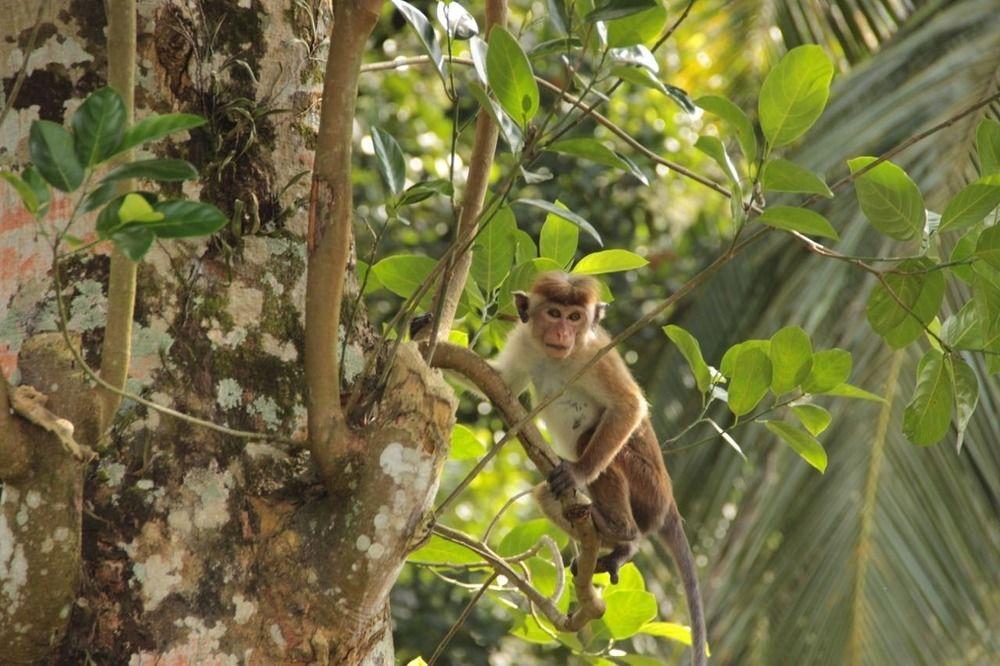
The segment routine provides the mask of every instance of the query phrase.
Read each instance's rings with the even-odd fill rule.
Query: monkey
[[[646,398],[618,352],[612,348],[541,412],[560,462],[547,479],[532,491],[543,512],[564,531],[581,540],[562,513],[559,498],[574,488],[583,489],[592,501],[590,513],[603,549],[609,551],[598,559],[597,572],[608,572],[612,583],[617,583],[619,568],[635,556],[642,536],[655,531],[671,553],[680,571],[691,617],[693,645],[692,664],[705,665],[705,622],[693,557],[672,492],[672,486],[648,412]],[[599,300],[598,281],[589,276],[552,271],[538,274],[528,292],[513,293],[519,321],[498,357],[490,363],[518,396],[531,385],[541,398],[562,388],[611,338],[600,325],[607,306]]]

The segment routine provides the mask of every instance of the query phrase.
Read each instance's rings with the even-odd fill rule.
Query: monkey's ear
[[[526,323],[529,321],[529,308],[530,302],[529,295],[522,291],[514,291],[513,294],[515,305],[521,322]]]
[[[605,316],[608,303],[604,302],[597,302],[594,307],[594,318],[593,322],[595,326],[596,325],[603,320]]]

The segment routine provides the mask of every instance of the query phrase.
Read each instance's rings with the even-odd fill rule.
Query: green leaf
[[[85,167],[91,167],[104,161],[116,153],[124,135],[126,119],[126,109],[120,94],[110,87],[104,87],[89,95],[84,102],[75,112],[71,121],[75,137],[75,150],[81,164]]]
[[[588,221],[564,207],[561,207],[547,201],[537,199],[521,198],[512,203],[529,205],[541,209],[571,222],[590,235],[596,240],[599,245],[604,246],[600,236],[596,230]]]
[[[795,231],[805,234],[839,240],[839,236],[827,219],[818,213],[808,209],[790,206],[774,206],[766,208],[758,218],[762,223],[775,228],[791,231]]]
[[[687,626],[675,623],[658,621],[646,623],[638,632],[664,638],[675,641],[690,647],[692,644],[691,629]]]
[[[602,619],[609,630],[612,638],[619,640],[627,638],[637,633],[651,620],[657,615],[657,605],[655,597],[651,593],[644,590],[625,590],[613,589],[605,594],[606,611]]]
[[[425,15],[418,9],[404,0],[391,0],[393,4],[415,31],[426,52],[430,57],[442,81],[447,89],[447,76],[444,64],[444,60],[437,36],[431,24]]]
[[[571,222],[557,215],[548,214],[539,234],[539,256],[551,258],[563,268],[569,265],[577,251],[579,235],[579,227]],[[562,206],[561,202],[556,201],[556,206]]]
[[[438,195],[450,197],[453,192],[453,188],[452,184],[449,180],[440,178],[419,182],[405,189],[397,202],[398,207],[408,206],[425,200],[433,196]]]
[[[577,274],[585,274],[594,275],[626,271],[636,269],[649,264],[646,259],[630,251],[618,249],[612,249],[595,252],[582,257],[574,266],[571,272]]]
[[[780,421],[766,421],[765,426],[793,449],[801,457],[812,466],[821,472],[825,472],[828,462],[826,453],[822,446],[814,437],[804,430],[796,426]]]
[[[607,21],[607,45],[612,48],[622,47],[651,42],[659,36],[666,22],[667,16],[666,9],[653,0],[653,6],[625,17]]]
[[[561,549],[568,544],[568,536],[547,519],[541,518],[520,523],[508,532],[501,541],[495,552],[502,557],[510,557],[525,552],[538,543],[542,535],[547,535],[552,538]]]
[[[984,118],[977,127],[976,136],[977,151],[979,156],[981,173],[985,175],[992,174],[1000,171],[1000,121],[988,118]]]
[[[766,163],[762,175],[762,185],[765,191],[816,194],[829,198],[835,196],[822,178],[805,168],[785,159],[775,158]]]
[[[525,127],[535,115],[539,106],[539,93],[529,61],[516,40],[503,26],[497,25],[491,29],[488,40],[488,48],[486,61],[489,84],[501,105],[520,127]]]
[[[360,259],[356,261],[356,267],[358,274],[358,281],[359,285],[364,285],[364,294],[367,295],[379,289],[383,286],[375,274],[371,269],[370,265]]]
[[[555,644],[558,642],[553,638],[554,630],[543,616],[539,614],[538,617],[545,625],[545,629],[539,626],[539,622],[534,616],[523,613],[515,613],[517,618],[509,633],[527,642],[543,645]]]
[[[570,51],[578,49],[582,46],[581,40],[576,37],[562,37],[544,41],[531,48],[528,53],[529,58],[533,60],[538,59],[557,54],[565,54]]]
[[[922,357],[917,370],[917,381],[913,398],[904,411],[903,424],[903,431],[912,444],[925,446],[937,443],[948,433],[954,401],[953,384],[942,352],[932,349]]]
[[[418,255],[394,255],[378,261],[372,268],[375,275],[381,283],[391,292],[404,298],[409,298],[434,268],[437,262],[429,257]],[[427,294],[421,303],[430,302]]]
[[[477,284],[488,294],[498,287],[510,271],[514,260],[517,224],[513,213],[508,206],[498,210],[494,217],[481,230],[474,243],[471,273]]]
[[[884,161],[855,179],[855,189],[862,210],[866,217],[880,232],[898,240],[907,240],[922,236],[925,219],[925,209],[922,195],[916,185],[900,167],[888,161]],[[851,172],[855,173],[875,161],[874,157],[859,157],[848,161]]]
[[[473,81],[469,86],[469,90],[477,100],[482,108],[499,127],[502,135],[513,153],[519,153],[523,147],[523,133],[517,124],[503,110],[498,103],[491,99],[481,85]]]
[[[403,191],[405,183],[405,158],[399,145],[392,136],[380,128],[373,126],[371,135],[379,173],[386,186],[394,196],[398,196]]]
[[[48,209],[51,199],[49,186],[32,165],[22,171],[22,179],[33,191],[38,202],[36,217],[40,218],[44,216]]]
[[[813,354],[809,376],[803,384],[803,392],[811,394],[819,394],[826,393],[846,382],[850,375],[852,364],[852,357],[850,353],[841,349],[834,348],[817,352]]]
[[[113,182],[102,182],[87,195],[81,205],[82,212],[88,212],[96,209],[114,199],[118,196],[119,189],[117,184]]]
[[[659,80],[655,74],[645,67],[625,64],[613,66],[610,71],[611,76],[616,76],[626,81],[643,87],[661,92],[688,114],[694,114],[697,110],[695,103],[691,100],[686,91],[674,85],[666,84]]]
[[[752,339],[735,344],[728,349],[723,356],[720,363],[720,372],[726,377],[731,379],[737,359],[742,352],[748,349],[757,349],[766,355],[769,355],[770,347],[770,341],[766,340]]]
[[[610,21],[634,15],[659,6],[656,0],[608,0],[585,15],[585,21],[593,23],[599,21]]]
[[[131,127],[125,130],[123,138],[116,152],[121,152],[164,137],[175,132],[192,129],[205,124],[205,119],[197,115],[178,113],[159,115],[154,113],[146,117]]]
[[[584,137],[566,139],[554,142],[548,146],[547,150],[590,160],[597,163],[631,173],[645,185],[648,185],[648,180],[643,172],[633,163],[595,139]]]
[[[875,402],[886,403],[885,399],[873,393],[869,392],[847,383],[842,383],[830,389],[823,391],[822,394],[840,397],[866,400]]]
[[[955,402],[955,423],[957,432],[956,445],[960,450],[967,426],[977,406],[979,398],[979,383],[973,368],[966,363],[963,359],[957,356],[949,356],[948,361],[951,365],[951,373],[953,377]]]
[[[646,585],[642,574],[636,565],[632,562],[628,562],[621,567],[619,571],[619,581],[613,588],[617,590],[646,590]]]
[[[983,341],[983,348],[991,352],[1000,352],[1000,282],[976,271],[973,283],[975,307]],[[994,353],[987,356],[987,366],[990,373],[1000,371],[1000,357]]]
[[[772,366],[772,377],[771,388],[775,395],[779,395],[789,392],[808,378],[812,364],[812,345],[809,336],[801,327],[786,327],[775,333],[772,337],[768,355]]]
[[[456,1],[443,2],[438,2],[436,14],[438,20],[447,35],[453,40],[468,40],[479,33],[478,25],[474,17],[461,5]]]
[[[981,226],[975,226],[962,236],[953,248],[950,258],[950,262],[956,262],[965,261],[973,258],[974,256],[979,237],[982,231]],[[973,282],[973,272],[974,270],[972,265],[956,265],[948,268],[955,276],[968,283]]]
[[[994,269],[1000,270],[1000,224],[984,229],[977,242],[975,253],[976,258],[984,261]]]
[[[772,366],[767,354],[759,349],[751,347],[743,350],[735,360],[733,371],[728,387],[728,406],[734,415],[741,416],[752,411],[764,397],[770,387],[772,379]]]
[[[155,238],[153,231],[144,226],[133,226],[120,229],[112,233],[109,238],[120,251],[133,262],[139,262],[149,250]]]
[[[188,180],[197,177],[198,173],[194,166],[185,160],[177,159],[162,159],[157,158],[137,161],[122,165],[114,169],[102,180],[102,184],[134,178],[171,182]]]
[[[20,177],[13,173],[5,171],[1,171],[0,177],[9,183],[15,190],[18,194],[24,206],[30,213],[35,214],[39,207],[39,203],[38,198],[35,192],[28,183],[24,182]]]
[[[881,282],[875,286],[869,299],[866,311],[867,319],[874,330],[886,339],[893,348],[899,349],[911,343],[921,335],[924,327],[932,321],[939,311],[944,296],[945,278],[941,271],[925,271],[935,265],[931,259],[921,258],[901,262],[897,268],[900,272],[886,275],[884,286]]]
[[[826,430],[831,421],[832,417],[829,411],[817,405],[810,404],[794,405],[792,411],[805,428],[815,437],[819,435]]]
[[[66,129],[59,125],[50,121],[40,120],[32,123],[29,134],[29,151],[32,162],[40,174],[49,184],[64,192],[72,192],[82,183],[84,171],[77,158],[72,137]]]
[[[437,535],[432,534],[428,541],[422,546],[409,554],[406,561],[420,563],[442,565],[455,565],[472,564],[483,562],[481,557],[469,549],[442,538]]]
[[[148,223],[160,221],[165,217],[163,213],[156,212],[146,198],[136,193],[130,193],[125,195],[118,210],[119,221],[124,225],[135,222],[140,223]]]
[[[947,318],[943,324],[939,334],[944,343],[951,347],[959,349],[982,349],[985,345],[975,306],[975,300],[970,300],[963,305],[959,312]]]
[[[539,251],[534,241],[528,233],[522,230],[518,229],[515,234],[516,247],[515,252],[515,264],[521,264],[538,257]],[[555,219],[564,222],[560,217],[551,216]],[[542,234],[545,230],[545,226],[543,225]],[[575,230],[576,226],[570,225]],[[545,222],[548,223],[548,216]]]
[[[761,88],[758,105],[758,113],[763,133],[772,147],[779,147],[792,142],[808,130],[819,117],[826,105],[829,96],[830,86],[834,71],[833,64],[821,47],[814,45],[803,45],[790,50],[768,74]]]
[[[453,460],[462,460],[477,459],[486,453],[486,446],[478,439],[470,428],[460,424],[456,424],[451,432],[449,458]]]
[[[700,136],[695,143],[695,147],[702,152],[710,157],[722,168],[723,172],[733,187],[735,196],[739,195],[740,189],[740,180],[739,175],[726,150],[724,145],[718,138],[711,136]]]
[[[197,237],[209,235],[219,230],[227,224],[228,218],[214,205],[197,201],[185,200],[172,200],[155,203],[154,207],[155,211],[164,215],[163,220],[145,224],[160,238],[172,238]]]
[[[752,164],[756,161],[757,153],[757,143],[756,136],[753,126],[744,111],[725,97],[713,95],[706,95],[695,100],[695,104],[705,110],[718,116],[727,122],[735,133],[741,149],[748,163]]]
[[[675,325],[665,325],[662,330],[679,349],[686,360],[695,378],[697,387],[701,393],[706,393],[710,387],[711,381],[710,371],[704,359],[697,339],[684,329]]]
[[[942,215],[938,231],[958,230],[973,225],[979,222],[1000,204],[1000,172],[979,179],[963,188],[956,196],[949,201]]]

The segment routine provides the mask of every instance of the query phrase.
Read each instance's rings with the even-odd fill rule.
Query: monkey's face
[[[583,336],[590,328],[589,314],[587,308],[581,306],[563,305],[550,302],[539,308],[535,314],[536,319],[535,324],[538,336],[546,353],[550,358],[563,359],[571,355]]]

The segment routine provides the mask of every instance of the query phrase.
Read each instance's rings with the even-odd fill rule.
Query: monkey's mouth
[[[569,346],[562,346],[549,343],[546,343],[546,346],[551,349],[559,351],[565,351],[569,350]]]

